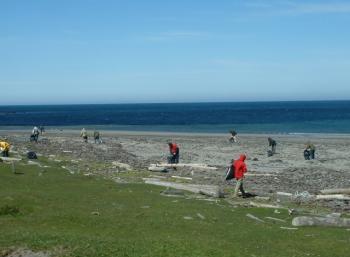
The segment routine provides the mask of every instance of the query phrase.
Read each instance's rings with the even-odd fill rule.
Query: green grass
[[[261,209],[233,208],[224,201],[215,202],[201,201],[191,198],[177,198],[161,196],[160,192],[164,188],[141,184],[119,184],[96,176],[88,177],[76,174],[72,175],[52,162],[46,161],[52,167],[44,169],[34,165],[17,165],[16,170],[24,174],[13,174],[9,165],[0,162],[0,208],[19,211],[14,213],[4,213],[0,215],[0,252],[11,247],[23,247],[35,250],[49,250],[59,256],[148,256],[152,257],[181,256],[238,256],[242,257],[265,256],[326,256],[349,256],[350,232],[344,229],[324,228],[300,228],[296,231],[282,230],[280,226],[290,226],[291,219],[286,212],[274,214],[272,209]],[[259,217],[271,216],[289,220],[286,224],[278,224],[267,220],[265,224],[258,223],[246,217],[247,212]],[[191,216],[193,220],[185,220],[184,216]],[[204,220],[198,217],[197,212],[204,216]]]

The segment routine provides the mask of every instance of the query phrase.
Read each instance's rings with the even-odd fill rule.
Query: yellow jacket
[[[8,151],[10,148],[10,144],[4,141],[0,141],[0,147],[1,151]]]

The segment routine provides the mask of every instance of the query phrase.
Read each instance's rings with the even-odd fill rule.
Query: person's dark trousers
[[[310,155],[310,159],[314,159],[315,157],[315,150],[311,150],[309,151]]]
[[[175,156],[171,155],[167,157],[168,163],[171,164],[175,163],[174,157]]]
[[[239,189],[242,194],[243,197],[245,195],[245,191],[243,187],[243,180],[242,183],[240,185]]]
[[[310,151],[308,150],[304,150],[304,156],[305,160],[310,160]]]
[[[272,145],[272,150],[271,148],[272,154],[274,154],[276,153],[276,145]]]
[[[2,152],[3,157],[9,157],[9,152],[10,151],[6,150]]]
[[[173,159],[175,161],[173,162],[177,164],[178,162],[179,164],[179,153],[175,155]]]

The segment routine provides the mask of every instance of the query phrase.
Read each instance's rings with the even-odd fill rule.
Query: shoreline
[[[117,130],[101,129],[97,129],[101,134],[101,136],[157,136],[164,137],[162,136],[191,137],[193,136],[198,137],[225,137],[229,138],[229,133],[209,132],[177,132],[169,131],[129,130]],[[325,139],[350,138],[350,133],[269,133],[264,132],[260,133],[239,133],[237,137],[249,137],[264,138],[270,136],[278,138],[306,138]],[[53,135],[57,136],[60,135],[65,136],[74,135],[80,134],[81,128],[61,127],[56,128],[46,128],[44,135]],[[11,129],[0,127],[0,135],[5,134],[30,134],[33,127],[25,127],[21,128]],[[91,134],[93,133],[94,129],[90,129],[85,126],[86,130]]]

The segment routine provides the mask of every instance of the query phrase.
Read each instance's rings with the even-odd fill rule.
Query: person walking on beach
[[[43,125],[41,125],[39,126],[40,132],[40,133],[42,136],[45,131],[45,129]]]
[[[34,126],[33,130],[32,131],[31,138],[32,140],[30,141],[34,141],[37,142],[39,137],[40,132],[37,126]]]
[[[101,143],[102,142],[100,138],[100,134],[99,131],[95,130],[94,131],[93,135],[95,144],[97,143]]]
[[[3,157],[9,157],[9,153],[10,147],[11,146],[8,142],[4,141],[0,141],[0,150],[1,152]]]
[[[84,127],[81,131],[81,134],[80,135],[83,139],[86,144],[88,141],[88,137],[87,132]]]
[[[229,139],[229,140],[231,143],[235,143],[238,142],[237,137],[237,132],[233,130],[229,131],[229,132],[231,135]]]
[[[304,156],[305,160],[307,160],[314,159],[315,157],[315,152],[316,148],[315,148],[314,144],[313,144],[310,142],[309,141],[306,145],[304,152]]]
[[[271,145],[271,149],[268,153],[268,156],[271,156],[275,154],[276,152],[276,146],[277,144],[275,140],[270,137],[268,137],[268,142],[270,147]]]
[[[169,157],[168,155],[168,163],[171,164],[175,164],[179,163],[179,148],[177,144],[172,142],[168,142],[169,149],[170,155]]]
[[[236,184],[234,193],[234,197],[238,197],[239,195],[239,190],[241,193],[241,195],[244,199],[247,195],[243,187],[244,175],[247,171],[247,167],[245,162],[246,158],[246,156],[245,154],[241,154],[239,159],[233,161],[233,165],[235,172]]]

